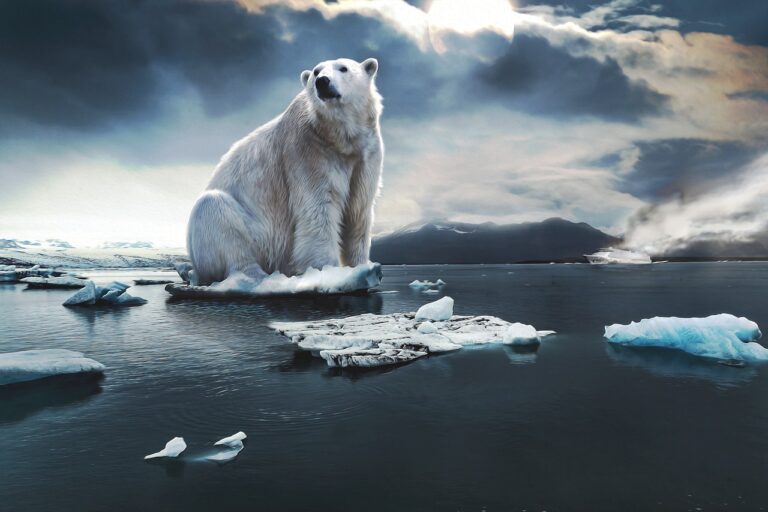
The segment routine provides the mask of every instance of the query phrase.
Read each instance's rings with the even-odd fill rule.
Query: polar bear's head
[[[342,58],[318,63],[312,70],[306,70],[301,73],[301,81],[310,99],[317,105],[327,108],[344,107],[345,105],[356,106],[366,105],[372,99],[378,96],[374,82],[378,67],[377,59],[370,58],[360,63],[350,59]]]

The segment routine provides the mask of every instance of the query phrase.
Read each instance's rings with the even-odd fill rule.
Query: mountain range
[[[574,261],[585,261],[583,255],[592,253],[601,248],[619,244],[622,240],[605,233],[585,223],[575,223],[559,218],[551,218],[543,221],[501,225],[490,223],[475,224],[452,222],[430,222],[423,224],[407,226],[389,234],[378,236],[372,241],[371,260],[386,264],[464,264],[485,263],[492,264],[525,262]]]

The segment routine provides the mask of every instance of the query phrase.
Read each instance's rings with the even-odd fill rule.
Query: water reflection
[[[300,321],[312,318],[335,316],[350,316],[368,313],[380,314],[383,307],[383,298],[378,294],[368,294],[370,295],[320,296],[272,297],[244,299],[234,299],[230,301],[183,299],[171,297],[166,300],[167,310],[179,316],[198,316],[203,313],[209,316],[213,314],[238,315],[246,315],[251,318],[256,314],[264,319],[264,324],[277,318],[288,321]]]
[[[183,460],[175,458],[158,458],[156,459],[150,459],[145,461],[146,464],[157,467],[162,468],[168,477],[178,479],[183,477],[186,467],[186,462]]]
[[[12,423],[20,421],[44,409],[52,407],[64,407],[85,402],[102,391],[100,383],[103,377],[99,375],[72,375],[70,376],[58,376],[29,382],[0,386],[0,424]]]
[[[714,383],[718,386],[731,388],[747,384],[757,376],[757,369],[753,366],[734,367],[721,364],[714,360],[700,357],[696,357],[679,350],[650,347],[630,347],[605,343],[607,355],[614,361],[624,365],[641,368],[655,375],[665,377],[703,379]]]
[[[539,347],[538,343],[537,345],[521,346],[505,346],[504,351],[508,358],[511,364],[518,365],[522,365],[535,363],[537,359],[537,354]]]

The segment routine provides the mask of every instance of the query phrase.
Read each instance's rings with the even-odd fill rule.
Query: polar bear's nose
[[[315,85],[317,92],[318,97],[322,100],[326,100],[340,97],[338,92],[331,84],[330,79],[326,76],[321,76],[315,80]]]

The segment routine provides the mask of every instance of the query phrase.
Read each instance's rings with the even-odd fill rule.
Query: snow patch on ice
[[[723,360],[731,360],[752,362],[761,361],[768,361],[768,349],[756,342],[762,335],[756,323],[742,317],[738,317],[728,314],[719,314],[703,318],[656,317],[635,322],[626,325],[616,324],[605,327],[605,336],[609,342],[625,345],[643,347],[657,347],[677,349],[698,356]]]

